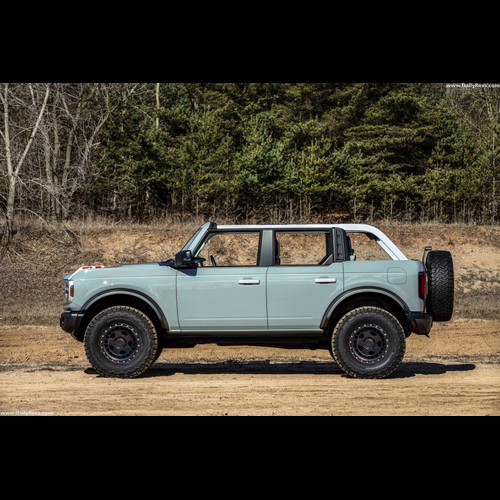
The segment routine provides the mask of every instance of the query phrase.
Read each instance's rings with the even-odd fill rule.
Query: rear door
[[[270,267],[267,276],[268,328],[291,331],[295,330],[317,332],[325,312],[334,299],[343,292],[343,262],[337,262],[345,256],[338,256],[333,244],[333,232],[329,229],[313,231],[275,231],[275,265]]]

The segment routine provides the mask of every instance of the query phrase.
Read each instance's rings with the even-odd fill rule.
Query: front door
[[[259,231],[242,233],[218,232],[209,233],[203,245],[196,252],[195,256],[203,259],[202,267],[190,269],[180,269],[177,278],[178,318],[182,333],[217,333],[267,330],[266,281],[267,267],[258,267],[260,237]]]

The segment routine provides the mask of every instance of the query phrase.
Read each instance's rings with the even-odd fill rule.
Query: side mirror
[[[191,267],[193,266],[193,262],[192,253],[190,250],[185,250],[176,254],[175,259],[175,267],[180,268],[186,268]]]

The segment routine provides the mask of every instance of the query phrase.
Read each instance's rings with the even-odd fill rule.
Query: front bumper
[[[412,312],[408,312],[407,317],[410,328],[413,333],[420,335],[428,335],[433,325],[433,321],[432,316],[422,313]]]
[[[83,320],[84,313],[65,312],[61,314],[60,321],[60,327],[66,332],[70,334],[74,339],[79,340],[77,335],[82,318]]]

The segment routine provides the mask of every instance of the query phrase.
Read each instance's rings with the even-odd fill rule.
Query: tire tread
[[[429,291],[427,299],[427,305],[429,313],[433,316],[433,321],[438,322],[448,321],[452,318],[454,303],[454,277],[453,260],[450,252],[444,251],[433,251],[428,254],[426,265],[428,271],[429,285]]]
[[[152,322],[147,315],[136,309],[126,306],[116,306],[104,310],[97,314],[90,322],[86,330],[84,338],[84,345],[87,358],[95,370],[102,375],[106,377],[119,378],[134,378],[145,372],[153,363],[159,349],[159,344],[158,335]],[[93,335],[103,319],[113,316],[117,316],[117,319],[128,315],[132,315],[143,324],[150,341],[147,354],[143,362],[139,366],[117,370],[110,368],[105,368],[96,361],[91,351],[92,347],[91,339]]]
[[[332,334],[332,348],[331,350],[334,360],[345,373],[355,378],[372,379],[378,379],[387,377],[397,369],[404,357],[406,349],[406,337],[402,327],[398,320],[386,310],[374,307],[367,306],[354,309],[343,316],[337,324]],[[340,333],[346,326],[351,319],[356,316],[360,316],[364,314],[378,316],[390,321],[399,332],[400,341],[395,352],[393,361],[382,370],[375,372],[366,372],[352,368],[345,361],[341,353],[341,338]]]

